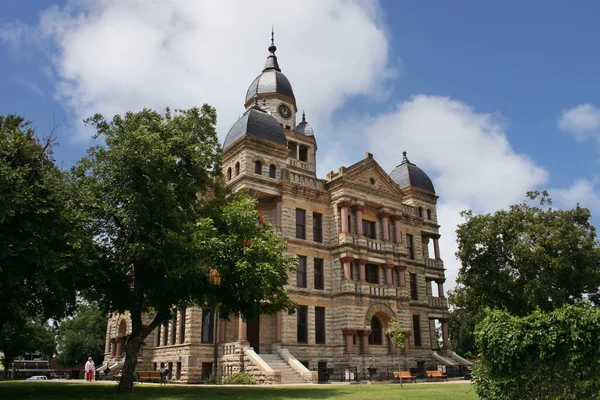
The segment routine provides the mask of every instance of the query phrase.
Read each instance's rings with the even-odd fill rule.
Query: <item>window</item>
[[[376,239],[376,223],[373,221],[364,220],[362,221],[363,225],[363,235],[369,238]]]
[[[301,209],[296,209],[296,238],[302,239],[306,239],[306,211]]]
[[[299,150],[299,160],[305,162],[309,161],[308,160],[308,147],[303,145],[300,145]]]
[[[177,313],[175,310],[174,316],[171,322],[171,345],[173,345],[176,343],[177,333]]]
[[[291,141],[289,141],[288,144],[289,157],[293,159],[297,159],[297,145],[295,142]]]
[[[410,281],[411,299],[414,300],[418,300],[418,294],[417,275],[412,273],[410,275]]]
[[[308,306],[299,306],[297,312],[297,343],[308,343],[308,329],[307,322]]]
[[[201,343],[213,343],[213,313],[211,309],[203,309],[202,314],[202,332]]]
[[[348,232],[351,233],[352,231],[351,217],[352,216],[348,215]]]
[[[432,213],[430,209],[428,209],[427,212],[427,219],[430,220],[432,219]]]
[[[307,259],[306,256],[299,256],[298,259],[298,265],[296,273],[296,286],[302,288],[306,288],[307,286],[306,273],[306,263]]]
[[[204,379],[206,379],[212,376],[212,363],[202,362],[201,378]]]
[[[418,315],[413,315],[413,328],[414,340],[415,346],[422,346],[421,341],[420,320],[420,316]]]
[[[322,214],[314,212],[313,213],[313,241],[318,242],[323,242],[322,227]]]
[[[414,260],[415,259],[414,246],[413,235],[411,234],[406,234],[407,248],[409,258]]]
[[[382,333],[382,327],[381,322],[377,317],[373,316],[371,320],[371,333],[369,337],[369,344],[374,345],[381,345],[383,344]]]
[[[423,207],[419,207],[418,211],[419,213],[419,217],[422,218],[423,218]]]
[[[325,344],[325,307],[315,307],[315,344]]]
[[[160,345],[161,327],[162,326],[158,326],[156,329],[155,338],[155,347],[159,347]],[[112,347],[112,344],[111,345]]]
[[[276,166],[273,164],[272,163],[269,167],[269,177],[272,178],[276,178]]]
[[[238,161],[235,165],[235,176],[238,176],[240,172],[240,164]]]
[[[185,342],[185,338],[186,320],[186,309],[182,307],[181,312],[181,319],[179,337],[179,343],[181,344]]]
[[[162,338],[161,336],[162,342],[162,346],[166,346],[167,345],[168,331],[168,321],[166,321],[163,323],[162,330]]]
[[[324,278],[323,271],[324,259],[314,258],[314,288],[318,290],[323,290],[324,288]]]
[[[366,264],[365,269],[366,276],[366,280],[368,283],[379,284],[379,266],[374,264]]]
[[[230,166],[227,171],[227,181],[231,180],[232,174],[232,170]]]
[[[256,162],[255,160],[255,174],[261,175],[262,173],[262,162],[257,160]]]

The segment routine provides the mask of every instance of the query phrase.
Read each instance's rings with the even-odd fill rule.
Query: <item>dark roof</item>
[[[223,148],[225,149],[241,137],[245,135],[251,135],[280,144],[286,145],[287,141],[283,129],[274,117],[256,107],[252,107],[244,113],[242,117],[236,121],[228,133],[224,141]]]
[[[298,124],[294,130],[297,133],[304,134],[302,135],[309,136],[314,136],[314,131],[312,127],[309,123],[307,123],[305,118],[305,114],[303,111],[302,117],[302,121]]]
[[[252,100],[254,96],[267,93],[279,93],[295,100],[295,97],[290,82],[284,74],[275,69],[267,69],[252,82],[247,91],[246,96],[246,103]]]
[[[414,164],[409,161],[406,156],[406,152],[403,152],[403,159],[400,165],[397,166],[390,174],[391,179],[398,184],[402,189],[411,186],[430,192],[435,193],[435,190],[431,180],[424,171]]]

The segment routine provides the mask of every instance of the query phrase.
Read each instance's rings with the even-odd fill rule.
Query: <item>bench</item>
[[[425,371],[427,372],[428,380],[433,379],[441,379],[442,381],[445,380],[447,381],[447,375],[437,370],[433,371]]]
[[[409,382],[413,382],[416,383],[416,376],[412,375],[411,374],[410,372],[406,371],[395,371],[394,373],[393,371],[394,377],[394,381],[396,381],[400,382],[403,380],[409,380]]]
[[[139,371],[138,374],[138,379],[140,382],[162,382],[162,380],[161,375],[159,371]]]

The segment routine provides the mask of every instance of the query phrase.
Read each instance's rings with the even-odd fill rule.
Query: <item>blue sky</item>
[[[342,0],[289,2],[207,2],[81,1],[61,2],[4,0],[0,31],[0,113],[20,113],[34,121],[41,135],[49,133],[55,120],[59,124],[57,158],[68,167],[82,156],[92,140],[80,121],[95,111],[109,115],[142,108],[187,107],[207,102],[216,106],[220,117],[218,129],[221,139],[243,109],[242,104],[247,87],[263,66],[271,25],[275,25],[279,62],[294,88],[300,110],[305,108],[319,143],[319,174],[360,160],[370,150],[388,173],[400,161],[402,150],[408,151],[409,159],[430,174],[441,198],[438,209],[442,226],[442,254],[448,268],[449,289],[456,273],[454,234],[460,209],[490,212],[523,199],[526,190],[549,188],[559,207],[571,207],[578,202],[600,213],[600,54],[598,50],[600,3],[589,1],[420,2]]]

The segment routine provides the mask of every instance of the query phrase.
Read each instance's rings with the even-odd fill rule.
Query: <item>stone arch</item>
[[[123,337],[127,335],[127,321],[123,318],[118,322],[117,335],[119,337]]]
[[[393,310],[387,305],[382,303],[378,303],[372,305],[367,311],[364,322],[364,326],[370,329],[371,321],[374,316],[377,316],[383,324],[383,328],[387,327],[389,322],[393,318],[395,318],[395,314]]]

